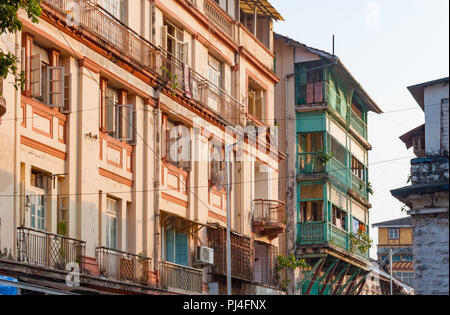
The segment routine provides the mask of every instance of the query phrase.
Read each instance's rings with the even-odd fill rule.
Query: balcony
[[[18,228],[18,238],[17,242],[18,246],[18,261],[27,264],[50,269],[65,271],[68,264],[73,263],[82,264],[82,257],[84,256],[86,243],[82,241],[62,236],[21,227],[22,228]],[[83,266],[80,266],[80,270],[83,270]]]
[[[321,155],[318,153],[302,153],[298,155],[297,166],[297,175],[305,175],[318,174],[322,173],[326,171],[326,163],[321,159]]]
[[[353,174],[352,175],[352,190],[356,192],[358,194],[363,198],[367,200],[368,198],[368,196],[367,183],[365,182],[361,179]]]
[[[208,18],[214,25],[225,33],[233,39],[233,27],[234,23],[232,18],[224,11],[212,0],[204,0],[203,10],[205,14]]]
[[[232,233],[231,236],[231,263],[232,261],[231,271],[232,277],[238,279],[248,281],[253,281],[254,277],[253,263],[253,259],[251,245],[251,239],[247,237],[242,236]],[[208,247],[215,249],[214,250],[214,262],[215,264],[212,268],[212,273],[216,275],[226,276],[227,272],[226,255],[226,243],[227,245],[226,229],[218,228],[219,229],[208,228]]]
[[[313,83],[303,84],[297,86],[297,102],[296,100],[297,105],[304,105],[323,104],[326,100],[325,96],[326,96],[325,86],[326,86],[325,82],[317,82]]]
[[[368,251],[364,253],[358,248],[352,245],[352,236],[347,232],[338,228],[330,223],[326,222],[306,222],[302,223],[298,223],[298,232],[297,243],[299,247],[310,246],[329,247],[334,246],[350,255],[353,255],[365,260],[369,259],[369,253]]]
[[[368,138],[368,128],[366,123],[358,116],[352,111],[351,110],[350,119],[350,125],[359,135],[363,136],[363,138],[367,140]]]
[[[185,64],[168,53],[158,48],[96,5],[95,1],[83,0],[77,0],[80,9],[79,26],[72,27],[83,31],[84,35],[97,45],[102,46],[120,59],[151,76],[155,75],[160,78],[162,82],[169,81],[170,88],[166,86],[169,90],[178,96],[193,100],[197,103],[200,109],[212,112],[219,118],[223,119],[225,124],[238,125],[244,125],[244,106],[225,91],[221,89],[192,69],[189,69],[189,80],[185,80]],[[48,14],[58,17],[61,21],[66,22],[67,14],[73,0],[42,0],[42,7]]]
[[[167,262],[160,262],[159,268],[160,276],[161,287],[171,291],[178,290],[184,293],[201,294],[203,291],[203,274],[202,270],[179,265]]]
[[[151,269],[151,259],[147,257],[111,249],[101,247],[96,249],[96,257],[100,270],[100,275],[108,279],[124,282],[128,282],[139,283],[147,285],[151,281],[149,276]]]
[[[285,223],[285,203],[280,201],[259,199],[254,201],[253,224],[254,231],[264,236],[268,236],[270,240],[271,239],[284,232],[286,227]]]

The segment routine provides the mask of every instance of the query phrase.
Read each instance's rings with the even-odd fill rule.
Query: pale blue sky
[[[408,86],[448,76],[449,72],[449,0],[381,0],[377,1],[353,0],[269,0],[273,4],[287,21],[275,23],[274,27],[275,31],[310,46],[332,52],[332,35],[336,34],[336,54],[371,96],[385,112],[407,110],[394,113],[387,113],[380,116],[371,115],[369,122],[370,142],[375,146],[370,155],[371,163],[413,156],[412,150],[408,151],[398,137],[424,122],[424,115],[407,90]],[[404,216],[400,209],[402,205],[390,195],[390,190],[406,185],[407,178],[410,172],[410,159],[402,159],[394,162],[372,165],[370,169],[371,180],[375,193],[371,200],[373,207],[371,211],[371,224]],[[371,236],[377,244],[376,230],[371,230]],[[372,256],[376,255],[376,248],[372,248]]]

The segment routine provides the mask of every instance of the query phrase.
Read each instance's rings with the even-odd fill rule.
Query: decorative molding
[[[68,154],[64,152],[42,143],[24,136],[21,136],[21,144],[48,154],[60,159],[65,160],[66,160],[67,155]]]
[[[119,183],[125,185],[129,187],[133,187],[133,180],[126,178],[115,173],[109,171],[100,167],[99,170],[99,174],[104,177],[110,179]]]

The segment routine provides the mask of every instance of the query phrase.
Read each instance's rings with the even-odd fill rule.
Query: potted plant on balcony
[[[352,252],[358,252],[362,254],[362,255],[366,255],[371,248],[372,248],[373,242],[370,238],[370,237],[364,230],[360,229],[359,229],[357,233],[353,233],[350,235],[351,241],[351,248]]]

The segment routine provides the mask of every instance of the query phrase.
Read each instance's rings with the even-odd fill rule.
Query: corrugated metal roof
[[[404,218],[388,221],[382,222],[375,224],[373,224],[373,227],[412,227],[412,217],[409,216]]]
[[[256,6],[258,14],[271,17],[272,19],[280,21],[284,21],[284,19],[278,11],[266,0],[241,0],[240,2],[240,6],[243,11],[248,14],[253,14],[254,12],[255,6]]]

